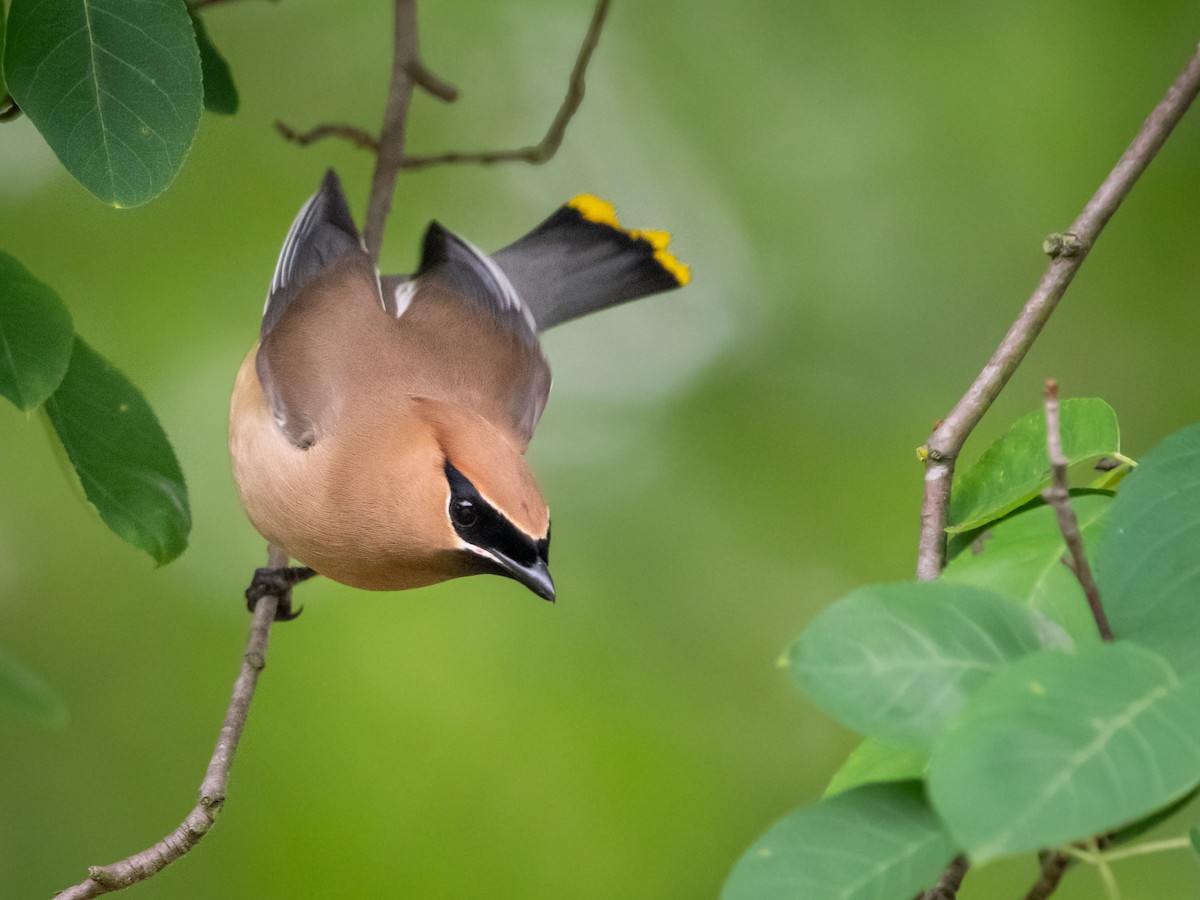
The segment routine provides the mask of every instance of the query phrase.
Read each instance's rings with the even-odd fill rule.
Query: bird
[[[247,595],[250,608],[268,591],[281,598],[276,618],[293,618],[287,587],[316,573],[367,590],[408,590],[463,576],[488,573],[512,578],[551,603],[557,594],[549,569],[550,515],[524,455],[549,397],[551,374],[538,337],[544,330],[615,305],[688,284],[691,270],[670,252],[668,232],[623,228],[611,204],[587,193],[571,199],[520,239],[489,255],[433,220],[424,234],[419,265],[413,274],[381,276],[363,243],[338,176],[329,169],[316,193],[301,207],[284,239],[267,295],[259,336],[238,370],[230,406],[229,447],[241,503],[257,532],[301,566],[259,569]]]

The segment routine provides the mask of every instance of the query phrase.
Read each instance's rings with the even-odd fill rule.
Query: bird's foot
[[[253,613],[260,599],[270,594],[278,599],[275,621],[289,621],[298,617],[304,607],[298,607],[293,612],[291,592],[293,586],[317,574],[313,569],[301,566],[285,567],[265,567],[256,569],[251,585],[245,591],[248,610]]]

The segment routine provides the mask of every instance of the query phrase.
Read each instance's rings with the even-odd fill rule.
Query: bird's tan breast
[[[253,349],[240,368],[233,393],[230,418],[230,447],[235,479],[248,517],[264,539],[284,549],[290,557],[324,575],[351,586],[375,590],[397,590],[427,585],[466,573],[457,554],[451,552],[454,537],[444,513],[448,493],[436,445],[424,424],[411,414],[411,398],[393,397],[388,417],[356,416],[352,408],[336,429],[306,450],[292,445],[275,422],[258,380]]]

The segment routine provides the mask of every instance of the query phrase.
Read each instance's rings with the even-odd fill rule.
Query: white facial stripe
[[[502,565],[497,557],[491,552],[486,549],[462,540],[461,537],[457,539],[457,549],[468,551]]]

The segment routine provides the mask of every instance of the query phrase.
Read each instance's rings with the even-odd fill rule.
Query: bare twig
[[[379,141],[374,135],[356,126],[343,123],[330,123],[318,125],[307,131],[298,132],[285,123],[277,120],[275,124],[276,129],[285,139],[304,147],[323,139],[333,137],[344,139],[361,149],[366,149],[377,153],[379,149]]]
[[[401,167],[406,170],[416,170],[444,164],[477,164],[488,165],[512,161],[543,164],[549,161],[561,146],[567,127],[583,101],[585,90],[585,77],[588,66],[599,41],[611,4],[611,0],[598,0],[588,29],[581,46],[568,82],[567,92],[560,107],[541,141],[536,144],[516,149],[464,153],[456,152],[422,156],[407,156]]]
[[[938,577],[945,564],[947,514],[955,462],[963,444],[1010,379],[1040,333],[1096,239],[1200,91],[1200,48],[1144,123],[1137,136],[1074,222],[1065,233],[1049,236],[1043,248],[1053,258],[1038,285],[988,363],[953,409],[936,427],[920,454],[926,466],[916,577],[927,581]],[[926,897],[954,898],[969,863],[960,856],[947,867],[937,885]]]
[[[440,165],[468,164],[489,165],[506,162],[545,163],[552,159],[562,144],[568,125],[580,107],[584,96],[587,69],[600,38],[612,0],[598,0],[568,81],[567,92],[543,138],[536,144],[518,148],[473,152],[451,152],[428,155],[405,155],[404,149],[405,134],[403,124],[414,84],[445,100],[456,99],[457,91],[439,79],[422,64],[416,51],[415,18],[412,19],[412,42],[410,47],[407,32],[401,34],[401,27],[408,28],[412,0],[397,2],[396,50],[391,87],[383,131],[379,138],[361,128],[344,124],[321,124],[306,132],[299,132],[279,121],[275,125],[283,136],[301,146],[329,137],[346,139],[359,148],[373,150],[377,156],[365,231],[368,250],[376,260],[398,172],[418,170]],[[388,122],[398,122],[389,131]]]
[[[1112,642],[1113,634],[1102,605],[1098,589],[1088,563],[1078,522],[1070,501],[1068,478],[1068,461],[1063,452],[1057,382],[1052,379],[1045,383],[1045,413],[1047,425],[1047,440],[1052,476],[1052,485],[1043,492],[1044,498],[1055,510],[1059,527],[1069,552],[1072,569],[1084,591],[1102,639]]]
[[[410,67],[410,74],[416,85],[431,95],[445,102],[455,102],[458,98],[458,89],[440,78],[426,67],[421,60],[417,59]]]
[[[965,856],[959,854],[946,867],[935,886],[921,895],[922,900],[954,900],[969,869],[969,862]]]
[[[376,157],[365,222],[364,241],[372,262],[378,263],[386,221],[390,210],[397,177],[404,159],[408,110],[415,86],[443,85],[424,68],[419,58],[416,7],[415,0],[395,0],[393,64]],[[446,94],[434,91],[435,96],[446,98]]]
[[[1033,885],[1025,896],[1024,900],[1046,900],[1056,891],[1071,863],[1071,857],[1057,850],[1042,852],[1040,859],[1040,876],[1038,881]]]
[[[945,531],[954,463],[965,441],[1012,376],[1051,315],[1098,236],[1200,91],[1200,50],[1158,104],[1118,163],[1067,231],[1052,238],[1046,249],[1053,256],[1044,276],[991,359],[955,407],[933,433],[921,452],[926,466],[917,571],[918,579],[933,579],[940,573],[945,561]]]
[[[265,665],[265,657],[271,627],[279,603],[286,599],[267,594],[256,605],[245,653],[218,740],[200,788],[198,802],[180,825],[163,839],[149,848],[110,865],[89,868],[88,879],[59,893],[55,900],[84,900],[128,887],[151,877],[195,847],[212,827],[224,805],[231,766],[260,674]],[[275,567],[287,566],[287,556],[272,546],[269,551],[268,566]]]
[[[131,886],[156,874],[194,848],[212,827],[224,804],[231,766],[265,659],[271,625],[278,612],[290,611],[290,587],[280,593],[259,592],[247,646],[222,729],[201,787],[197,804],[177,828],[152,847],[110,865],[90,867],[88,879],[57,894],[58,900],[84,900]],[[327,137],[340,137],[377,154],[364,232],[365,242],[373,261],[377,261],[398,173],[403,168],[420,168],[440,162],[497,162],[507,154],[479,154],[451,159],[415,158],[407,161],[404,153],[408,110],[415,86],[447,102],[457,99],[456,89],[433,74],[419,59],[415,0],[395,0],[393,65],[380,137],[348,124],[323,124],[301,134],[280,121],[275,126],[286,139],[304,146]],[[547,161],[561,145],[567,125],[583,100],[585,70],[595,48],[611,0],[600,0],[572,73],[566,98],[542,141],[533,147],[511,152],[511,158],[539,162]],[[284,569],[289,561],[285,553],[270,545],[267,569]],[[188,7],[194,11],[232,0],[191,0]],[[19,112],[15,102],[5,113]]]

